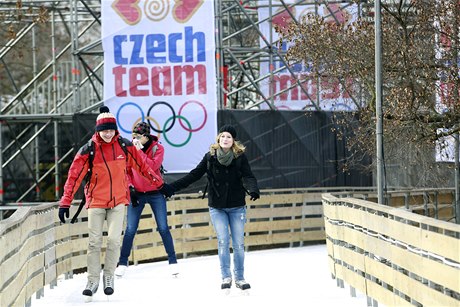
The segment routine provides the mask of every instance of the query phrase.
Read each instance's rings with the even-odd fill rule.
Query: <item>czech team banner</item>
[[[104,52],[104,102],[116,116],[120,133],[130,139],[133,126],[141,120],[149,123],[153,134],[158,136],[165,149],[164,167],[169,172],[188,172],[199,162],[215,138],[217,130],[217,104],[215,62],[214,0],[120,0],[114,1],[102,0],[102,40]]]
[[[281,93],[274,98],[274,105],[279,110],[316,110],[314,104],[318,104],[321,110],[330,111],[353,111],[356,107],[346,92],[342,90],[341,84],[336,80],[331,80],[326,78],[320,79],[314,79],[308,78],[309,68],[299,64],[293,65],[290,69],[294,72],[294,76],[286,69],[282,61],[277,60],[273,62],[272,70],[282,69],[274,74],[273,82],[271,86],[274,93]],[[273,42],[278,41],[279,37],[278,33],[273,29],[276,24],[283,26],[291,22],[293,15],[298,21],[309,13],[316,14],[327,17],[326,20],[333,22],[349,23],[357,19],[357,5],[353,4],[338,4],[336,3],[311,5],[304,5],[292,6],[297,1],[291,0],[285,0],[284,3],[289,5],[290,12],[278,1],[258,0],[259,29],[266,39],[272,37]],[[270,63],[266,61],[260,63],[260,71],[261,75],[268,75],[270,72]],[[270,92],[270,86],[268,80],[259,87],[265,96],[269,98]],[[267,47],[265,41],[261,37],[260,42],[261,49]],[[298,79],[302,84],[290,88],[296,83]],[[273,16],[271,25],[269,22],[269,16]],[[284,51],[288,48],[285,43],[283,45]],[[260,107],[269,108],[264,103]],[[268,6],[270,1],[273,6]]]

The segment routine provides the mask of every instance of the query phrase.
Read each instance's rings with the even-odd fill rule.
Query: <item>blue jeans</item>
[[[127,219],[127,224],[123,239],[123,241],[119,261],[119,265],[127,265],[129,256],[132,248],[134,237],[137,231],[141,215],[146,203],[150,204],[157,225],[157,229],[162,239],[168,258],[169,265],[177,262],[173,241],[167,221],[167,214],[166,201],[164,197],[161,193],[151,195],[138,195],[138,201],[139,205],[136,207],[131,206],[133,205],[128,206]]]
[[[218,243],[218,253],[220,264],[222,279],[229,277],[232,277],[230,267],[230,236],[231,234],[233,252],[234,272],[235,281],[244,280],[244,227],[246,220],[246,206],[231,208],[222,208],[220,209],[209,207],[211,220],[217,235]]]

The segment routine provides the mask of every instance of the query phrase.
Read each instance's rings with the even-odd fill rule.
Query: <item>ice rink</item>
[[[363,307],[367,305],[365,295],[357,291],[356,297],[351,297],[348,284],[343,288],[336,287],[336,280],[332,279],[327,263],[326,245],[311,246],[248,252],[245,259],[245,277],[252,287],[246,295],[233,286],[230,293],[226,294],[220,290],[220,269],[217,255],[183,259],[179,259],[180,273],[178,279],[170,276],[167,261],[129,266],[124,277],[115,279],[115,293],[109,297],[105,296],[101,287],[97,292],[91,303],[86,303],[81,294],[86,284],[86,273],[74,275],[72,279],[59,278],[57,287],[44,289],[44,297],[37,299],[32,297],[32,307],[44,306],[48,307],[77,306],[109,306],[113,307],[140,306],[198,306],[202,307],[213,306],[218,307],[265,306],[304,306],[315,307],[320,306]]]

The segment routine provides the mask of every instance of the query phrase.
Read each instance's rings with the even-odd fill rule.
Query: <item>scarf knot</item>
[[[217,154],[217,159],[220,164],[225,166],[229,166],[233,160],[234,156],[232,149],[227,152],[225,152],[221,149],[223,148],[218,148],[216,152]]]

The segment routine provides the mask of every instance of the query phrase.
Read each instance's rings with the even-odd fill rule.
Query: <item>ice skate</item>
[[[222,280],[221,289],[225,292],[223,293],[228,294],[230,293],[230,289],[232,284],[232,279],[231,277],[227,277]]]
[[[85,298],[85,302],[91,302],[92,300],[93,295],[97,292],[98,286],[99,285],[98,282],[88,281],[88,282],[85,289],[84,289],[83,293],[82,293]]]
[[[113,294],[114,292],[114,277],[110,275],[109,276],[105,276],[103,277],[104,293],[108,296]]]
[[[244,280],[239,280],[235,282],[236,287],[240,289],[244,292],[246,293],[251,287],[249,283],[248,283]]]
[[[127,267],[127,265],[120,265],[116,268],[115,272],[115,276],[119,278],[122,278],[124,275],[126,271]]]

